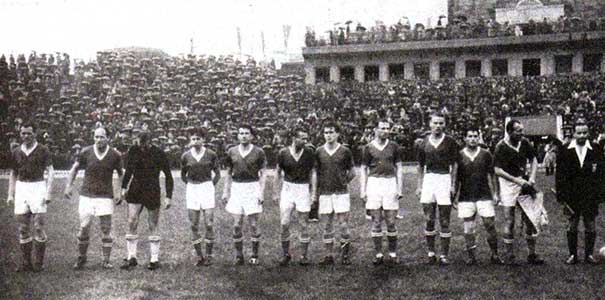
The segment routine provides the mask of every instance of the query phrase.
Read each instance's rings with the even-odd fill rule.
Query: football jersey
[[[207,148],[206,148],[202,156],[197,158],[194,154],[194,150],[190,149],[181,156],[181,167],[185,172],[187,182],[192,183],[200,183],[212,180],[211,171],[219,171],[219,164],[217,154],[213,151]]]
[[[252,148],[248,154],[244,157],[239,150],[239,144],[230,148],[227,152],[226,165],[231,168],[231,175],[234,182],[251,182],[259,180],[259,172],[266,164],[266,157],[264,151],[259,147],[252,145]]]
[[[314,153],[313,150],[307,147],[303,147],[302,154],[298,160],[295,159],[291,152],[289,147],[284,147],[279,152],[277,158],[277,163],[284,172],[284,180],[293,183],[309,183],[310,179],[310,175],[315,163]]]
[[[106,154],[102,157],[98,157],[94,150],[94,146],[88,146],[82,150],[77,160],[79,164],[78,168],[84,170],[84,179],[81,192],[81,195],[93,198],[112,198],[114,194],[113,191],[113,171],[116,170],[120,175],[122,172],[122,160],[120,155],[117,150],[108,146]]]
[[[387,140],[387,142],[382,149],[373,141],[364,146],[362,150],[362,158],[361,163],[369,168],[368,176],[373,177],[392,177],[396,176],[396,164],[401,162],[400,149],[398,145],[391,141]]]
[[[41,144],[36,143],[33,150],[28,155],[22,150],[23,146],[15,147],[17,148],[12,151],[11,168],[15,173],[18,181],[24,181],[28,182],[39,181],[44,181],[44,172],[47,167],[52,165],[52,161],[50,152],[46,146]]]
[[[315,162],[317,170],[318,182],[318,190],[321,195],[338,194],[347,193],[347,186],[348,182],[346,174],[353,166],[352,152],[345,146],[341,145],[330,155],[324,145],[316,150],[315,158]]]
[[[449,167],[456,162],[458,154],[458,145],[454,139],[448,135],[444,135],[441,141],[436,146],[431,142],[430,135],[424,138],[418,149],[417,157],[420,165],[422,167],[426,166],[426,173],[448,174],[450,170]]]
[[[460,190],[459,201],[474,201],[490,199],[492,196],[489,187],[487,174],[493,174],[494,172],[492,155],[486,150],[478,147],[478,151],[474,156],[464,149],[459,152],[457,178],[460,185]]]
[[[535,151],[526,138],[522,138],[518,149],[513,148],[504,138],[496,145],[494,156],[494,165],[500,168],[512,176],[517,177],[526,175],[528,160],[529,162],[535,158]]]

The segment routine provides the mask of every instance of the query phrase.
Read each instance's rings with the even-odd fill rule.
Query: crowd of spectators
[[[516,36],[542,34],[599,31],[605,31],[605,18],[597,18],[585,19],[577,17],[568,17],[562,16],[556,21],[549,21],[546,17],[542,20],[530,20],[524,24],[511,24],[507,22],[500,24],[494,19],[487,20],[480,18],[476,20],[469,20],[463,16],[459,16],[449,23],[442,25],[442,20],[446,16],[440,16],[439,20],[434,28],[430,28],[419,22],[412,27],[408,19],[404,17],[395,24],[388,26],[380,21],[368,29],[358,22],[354,29],[351,25],[355,22],[348,21],[327,32],[327,37],[317,36],[313,30],[308,28],[305,38],[305,45],[308,47],[345,45],[350,44],[369,44],[413,41],[482,38],[489,38],[505,36]]]
[[[479,77],[463,79],[419,80],[305,85],[301,75],[282,75],[270,65],[262,65],[251,59],[240,61],[230,56],[143,56],[139,52],[98,52],[96,60],[71,64],[67,54],[47,55],[41,54],[0,57],[0,134],[5,137],[0,149],[2,165],[6,166],[10,146],[18,143],[18,125],[26,120],[33,120],[38,124],[39,140],[51,148],[56,168],[67,168],[79,148],[92,143],[92,130],[98,126],[107,127],[113,144],[119,151],[126,151],[138,130],[151,130],[153,142],[169,152],[174,167],[178,166],[178,158],[188,143],[188,130],[195,127],[208,128],[207,143],[219,153],[235,143],[237,125],[242,122],[252,123],[257,132],[256,143],[265,148],[271,160],[276,149],[285,143],[284,137],[287,129],[306,125],[316,146],[322,143],[321,121],[332,118],[342,124],[341,140],[356,150],[370,138],[372,121],[379,117],[389,118],[394,124],[393,138],[403,146],[404,159],[413,160],[413,141],[428,131],[427,120],[432,111],[440,111],[447,117],[449,132],[458,138],[465,127],[472,124],[483,127],[483,140],[490,147],[501,137],[504,118],[510,116],[555,114],[569,116],[580,113],[593,122],[596,130],[603,133],[602,115],[605,92],[605,79],[603,73],[568,74],[545,77]]]

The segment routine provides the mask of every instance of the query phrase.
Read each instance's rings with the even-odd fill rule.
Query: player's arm
[[[125,198],[130,182],[133,176],[133,168],[132,164],[135,159],[133,156],[133,151],[129,150],[126,157],[126,163],[125,172],[121,182],[121,194],[122,198]]]
[[[264,193],[266,184],[267,172],[266,173],[267,162],[264,156],[263,155],[263,159],[259,173],[259,181],[260,191],[259,200],[262,205],[264,199],[263,198]]]
[[[7,200],[7,204],[9,204],[9,205],[14,202],[15,193],[16,181],[17,178],[16,173],[14,170],[10,170],[9,179],[8,193]]]
[[[221,178],[221,173],[220,166],[218,161],[218,157],[215,157],[215,158],[213,166],[213,174],[214,172],[212,179],[213,185],[216,186],[220,180]]]
[[[279,201],[281,194],[282,187],[283,183],[283,173],[282,175],[283,170],[281,168],[279,162],[276,166],[276,171],[273,194],[276,201]]]
[[[397,162],[396,165],[396,171],[397,189],[398,197],[402,197],[404,193],[403,188],[404,190],[403,177],[403,163],[401,162]]]
[[[521,177],[516,177],[511,175],[499,167],[495,167],[495,172],[496,176],[497,176],[521,186],[525,185],[529,185],[529,182],[525,180]]]
[[[497,204],[500,202],[499,195],[497,187],[498,185],[496,180],[496,176],[495,176],[489,172],[487,175],[487,181],[490,192],[494,203]]]
[[[187,183],[187,178],[186,178],[189,167],[187,163],[186,154],[188,152],[185,152],[181,157],[181,166],[180,173],[181,179],[186,185]]]
[[[51,164],[46,167],[47,179],[46,184],[47,188],[46,189],[46,193],[45,200],[47,203],[51,201],[52,189],[52,185],[54,181],[54,168]]]
[[[422,145],[418,145],[417,148],[417,154],[416,152],[418,164],[417,171],[417,181],[416,196],[420,198],[422,189],[424,173],[425,173],[425,157]]]
[[[226,204],[230,197],[231,188],[232,182],[232,176],[231,171],[232,173],[232,167],[227,165],[226,170],[226,174],[224,178],[224,182],[223,189],[222,198],[225,204]]]
[[[68,174],[64,192],[64,197],[67,199],[71,199],[72,195],[72,185],[78,172],[78,171],[80,164],[78,160],[76,160],[72,166]]]
[[[114,167],[114,168],[118,175],[118,182],[122,182],[124,173],[123,170],[123,162],[122,157],[118,152],[118,158]],[[123,199],[121,192],[118,192],[118,196],[117,194],[116,196],[114,191],[114,198],[115,202],[117,205],[121,204],[121,203]]]
[[[451,185],[451,190],[452,195],[456,192],[457,186],[457,180],[458,164],[455,160],[450,166]]]
[[[361,164],[360,169],[360,198],[364,201],[366,201],[367,193],[366,195],[367,187],[367,165],[363,164]]]
[[[536,181],[536,177],[538,165],[537,158],[535,157],[534,156],[532,160],[531,158],[531,163],[529,177],[529,183],[532,185],[534,185]]]
[[[311,184],[311,201],[313,202],[317,201],[318,181],[317,171],[316,168],[313,168],[310,175],[311,176],[310,180]]]
[[[162,165],[161,168],[165,176],[165,190],[166,188],[165,195],[165,209],[169,209],[171,206],[171,200],[174,188],[174,181],[171,172],[170,165],[168,159],[163,151],[161,151],[160,154],[161,159],[160,161]]]

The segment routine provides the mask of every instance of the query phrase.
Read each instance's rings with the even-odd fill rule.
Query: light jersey
[[[193,148],[185,152],[181,157],[181,168],[185,175],[188,183],[200,183],[212,180],[211,171],[219,172],[220,168],[219,167],[218,157],[216,153],[210,149],[205,148],[203,155],[200,157],[195,158]]]
[[[284,171],[284,180],[293,183],[310,183],[310,175],[315,163],[314,153],[312,149],[307,147],[303,147],[301,156],[297,161],[292,155],[289,147],[284,147],[279,152],[277,158],[277,163],[280,169]]]
[[[494,156],[494,165],[500,168],[512,176],[517,177],[526,175],[527,165],[532,160],[535,158],[535,151],[526,138],[522,138],[518,151],[511,146],[503,138],[496,146]]]
[[[346,147],[342,145],[339,145],[335,152],[331,156],[327,151],[324,144],[324,146],[319,147],[315,154],[315,164],[317,169],[318,181],[318,188],[320,195],[341,194],[347,193],[347,186],[348,182],[346,174],[352,168],[353,164],[352,152]]]
[[[444,135],[441,141],[438,145],[433,145],[430,140],[430,135],[424,138],[418,150],[417,156],[419,164],[422,167],[426,166],[426,173],[447,174],[450,172],[449,166],[456,162],[459,149],[458,145],[452,137],[444,134]]]
[[[391,141],[387,140],[387,141],[383,148],[379,148],[378,144],[374,141],[371,142],[364,146],[362,150],[362,158],[361,163],[369,168],[368,177],[396,177],[396,164],[401,162],[400,149],[398,145]]]
[[[23,146],[16,147],[11,154],[11,169],[15,172],[18,181],[24,181],[28,182],[37,181],[44,181],[44,172],[46,168],[52,164],[51,156],[47,147],[38,143],[33,150],[28,155],[22,150]]]
[[[481,200],[493,199],[488,184],[488,174],[494,174],[493,159],[492,155],[486,150],[478,147],[476,153],[472,153],[465,148],[459,152],[458,163],[458,171],[457,176],[460,186],[459,202],[470,201],[475,202]]]
[[[259,171],[266,165],[266,157],[264,151],[259,147],[252,145],[252,149],[244,158],[239,150],[239,144],[230,148],[227,152],[226,165],[231,168],[231,175],[234,182],[253,182],[259,180]]]
[[[122,172],[122,160],[118,151],[108,146],[106,153],[101,159],[95,154],[94,146],[88,146],[82,150],[78,158],[79,168],[84,170],[84,179],[81,191],[81,195],[93,198],[112,198],[114,194],[113,191],[113,171],[116,170],[120,175]]]

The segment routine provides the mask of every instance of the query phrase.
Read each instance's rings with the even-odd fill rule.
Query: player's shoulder
[[[93,151],[93,145],[88,145],[90,146],[85,146],[80,152],[82,156],[82,154],[91,153],[89,152]]]
[[[110,147],[110,153],[115,157],[121,158],[121,152],[114,147]]]
[[[227,149],[227,153],[230,154],[236,151],[237,151],[237,149],[238,145],[231,145],[233,146],[229,146]]]
[[[50,153],[49,147],[47,145],[43,144],[38,144],[38,146],[37,146],[40,152],[46,153]]]
[[[190,155],[191,151],[191,149],[188,149],[184,151],[181,155],[181,159],[185,159],[186,158]],[[207,150],[205,151],[207,151],[211,150],[207,148]]]
[[[216,151],[213,150],[209,148],[206,148],[206,151],[210,157],[211,156],[216,157],[217,155]]]

